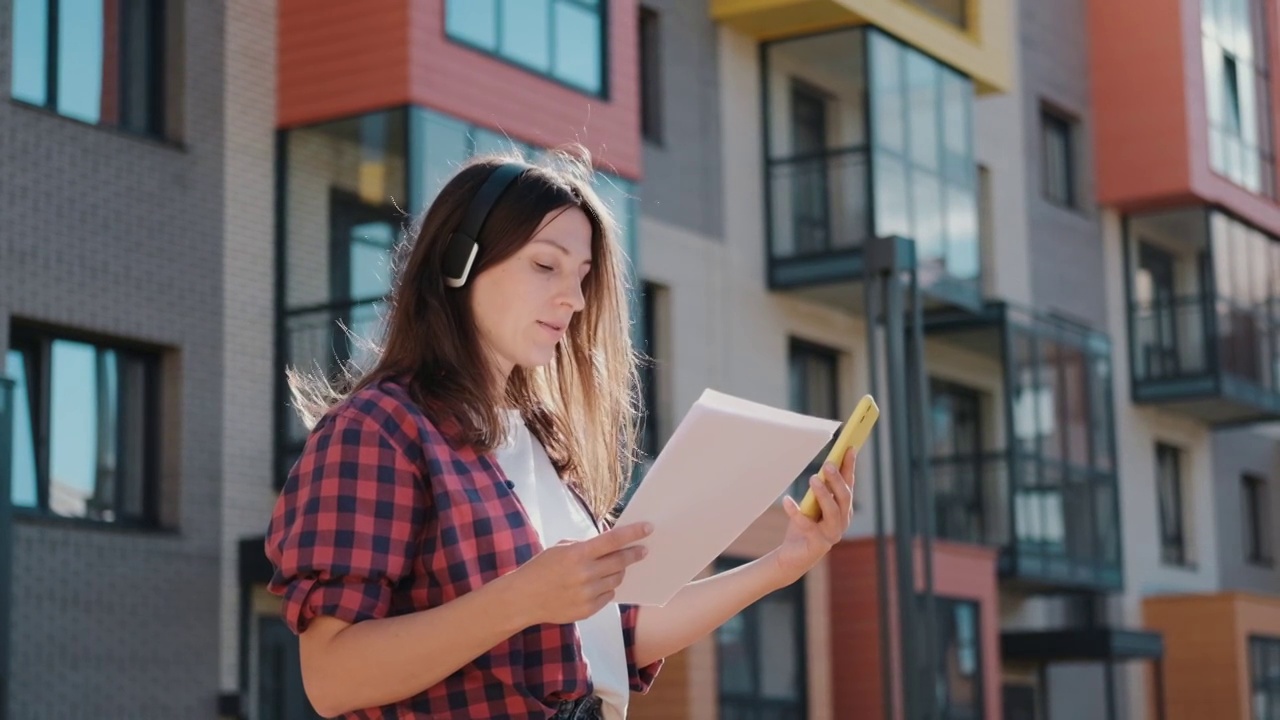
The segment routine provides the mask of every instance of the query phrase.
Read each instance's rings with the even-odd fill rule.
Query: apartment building
[[[1280,703],[1280,584],[1272,563],[1280,400],[1272,299],[1280,257],[1272,124],[1275,8],[1259,0],[1156,0],[1019,3],[1008,0],[440,0],[228,2],[16,0],[0,4],[0,153],[6,169],[0,187],[0,487],[12,500],[0,505],[0,648],[0,703],[13,716],[313,718],[301,686],[296,641],[281,622],[261,544],[269,509],[305,434],[287,408],[282,366],[329,368],[359,352],[341,328],[372,331],[387,287],[386,258],[406,216],[426,206],[456,163],[487,149],[585,143],[599,161],[598,188],[619,216],[636,273],[636,340],[656,361],[645,373],[646,449],[652,456],[705,387],[841,420],[864,392],[874,392],[886,414],[862,456],[851,535],[802,581],[770,595],[667,664],[652,691],[631,704],[637,719],[924,717],[996,719],[1243,717]],[[773,506],[710,569],[724,569],[766,553],[780,538],[787,518]]]
[[[270,160],[239,144],[257,106],[269,109],[270,95],[250,99],[233,79],[232,46],[257,15],[252,3],[190,3],[148,0],[124,3],[14,0],[0,4],[0,168],[0,374],[6,377],[0,409],[0,506],[0,612],[0,716],[17,718],[132,717],[209,717],[218,691],[220,560],[223,540],[225,324],[237,311],[226,303],[228,217],[240,217],[241,242],[269,241],[271,210],[230,182],[227,169]]]

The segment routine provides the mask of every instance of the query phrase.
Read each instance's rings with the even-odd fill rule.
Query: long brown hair
[[[593,171],[588,152],[577,145],[551,151],[535,164],[513,153],[472,158],[448,181],[425,213],[410,225],[395,253],[389,308],[380,338],[362,338],[373,358],[367,369],[345,364],[337,378],[286,370],[297,413],[308,428],[353,392],[387,377],[407,377],[409,393],[434,423],[452,428],[455,439],[488,453],[504,441],[507,433],[502,407],[517,407],[534,436],[542,443],[561,477],[576,486],[598,519],[608,519],[627,486],[635,451],[638,412],[636,356],[630,340],[626,259],[620,245],[616,221],[592,188]],[[473,278],[522,249],[550,212],[576,206],[583,210],[592,224],[592,268],[583,281],[584,309],[575,315],[548,366],[513,369],[505,388],[493,387],[496,375],[482,347],[471,307],[471,282],[458,289],[447,287],[441,272],[446,239],[459,226],[470,202],[492,170],[506,161],[530,164],[496,203],[478,239],[479,249],[471,274]]]

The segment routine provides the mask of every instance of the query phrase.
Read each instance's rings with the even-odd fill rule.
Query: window
[[[639,299],[639,336],[636,341],[637,350],[642,356],[639,372],[642,404],[642,427],[639,450],[646,459],[656,458],[660,450],[661,427],[659,413],[659,364],[661,355],[661,340],[658,336],[658,327],[661,321],[658,314],[666,289],[648,281],[641,283]]]
[[[484,51],[593,95],[605,95],[605,3],[601,0],[447,0],[445,7],[446,34],[453,40]]]
[[[1202,44],[1209,129],[1209,156],[1212,169],[1243,188],[1267,197],[1273,196],[1275,167],[1270,108],[1271,104],[1268,55],[1270,48],[1266,31],[1268,20],[1265,0],[1221,0],[1202,3]]]
[[[171,24],[165,0],[134,0],[126,3],[107,0],[13,0],[12,95],[16,100],[53,110],[62,115],[88,123],[119,128],[144,135],[159,136],[165,135],[167,25]]]
[[[977,173],[974,154],[973,81],[926,54],[880,31],[868,30],[867,35],[869,67],[868,87],[872,152],[871,169],[874,200],[874,234],[881,236],[895,234],[915,240],[921,278],[937,278],[922,288],[927,292],[977,302],[980,298]]]
[[[719,716],[727,720],[763,720],[769,718],[800,718],[807,717],[803,583],[798,582],[770,593],[728,620],[715,631],[718,670]],[[722,572],[740,565],[742,561],[721,558],[716,564],[716,572]]]
[[[837,351],[792,338],[789,351],[789,370],[790,410],[828,419],[839,419],[838,404],[838,355]],[[810,475],[818,472],[834,441],[834,437],[792,485],[792,494],[798,501],[808,491]]]
[[[1249,659],[1252,720],[1272,720],[1280,716],[1280,638],[1253,636],[1249,638]]]
[[[1044,197],[1051,202],[1067,208],[1079,207],[1076,186],[1074,128],[1074,121],[1062,114],[1048,108],[1041,108],[1042,157],[1042,186]]]
[[[641,99],[641,132],[644,139],[661,144],[663,135],[662,110],[661,55],[660,15],[656,10],[648,7],[641,7],[639,21],[640,87]]]
[[[1270,545],[1269,498],[1265,480],[1261,477],[1245,473],[1242,477],[1242,492],[1246,557],[1249,562],[1261,565],[1271,565]]]
[[[965,542],[984,543],[983,491],[984,465],[981,407],[981,395],[977,390],[932,378],[930,387],[931,452],[934,492],[935,531],[939,537]]]
[[[940,720],[979,720],[985,716],[984,710],[980,620],[980,605],[975,601],[934,596],[936,638],[934,646],[937,650],[935,676],[936,699]],[[925,597],[918,596],[917,600],[924,618]]]
[[[1184,523],[1185,517],[1181,468],[1182,464],[1182,451],[1175,447],[1157,442],[1156,453],[1157,487],[1159,510],[1159,522],[1162,562],[1172,565],[1186,565],[1188,561]]]
[[[147,525],[156,523],[158,462],[158,357],[152,353],[29,330],[15,324],[6,358],[6,374],[14,380],[13,465],[11,500],[14,506],[52,515],[106,522]]]

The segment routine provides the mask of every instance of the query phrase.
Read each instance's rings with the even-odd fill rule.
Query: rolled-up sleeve
[[[665,660],[660,659],[642,667],[637,665],[635,654],[636,630],[640,610],[640,606],[625,604],[618,604],[621,615],[630,689],[635,692],[646,693],[655,680]]]
[[[283,598],[283,618],[294,633],[302,633],[312,619],[323,614],[351,623],[387,616],[391,603],[391,588],[411,573],[427,510],[426,495],[419,471],[371,416],[355,409],[347,409],[323,419],[310,435],[277,500],[267,532],[265,551],[275,570],[267,589]]]

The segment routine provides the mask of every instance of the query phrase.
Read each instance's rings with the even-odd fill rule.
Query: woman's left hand
[[[830,463],[824,464],[822,474],[812,476],[810,483],[822,513],[820,520],[816,521],[801,513],[797,502],[789,496],[784,498],[784,508],[790,519],[783,542],[773,552],[780,572],[789,584],[798,579],[817,563],[844,535],[852,516],[852,493],[856,455],[852,449],[846,453],[839,471]]]

